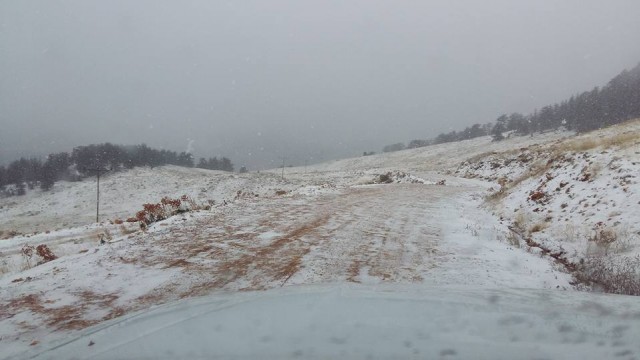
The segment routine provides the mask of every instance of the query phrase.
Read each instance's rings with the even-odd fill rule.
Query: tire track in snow
[[[290,283],[330,282],[347,280],[357,282],[414,282],[422,280],[424,273],[436,265],[435,255],[440,234],[440,230],[435,222],[440,200],[455,191],[444,187],[426,187],[419,185],[392,185],[388,186],[353,189],[338,200],[344,204],[344,208],[332,214],[329,224],[343,224],[332,228],[327,228],[320,232],[326,241],[321,242],[304,258],[305,273],[292,279]],[[358,200],[351,202],[351,198]]]
[[[463,190],[446,186],[395,185],[351,188],[339,194],[330,194],[316,197],[292,196],[254,199],[237,202],[220,212],[186,215],[156,224],[146,233],[136,233],[130,238],[87,255],[81,263],[91,274],[91,278],[105,278],[113,285],[95,286],[82,281],[83,277],[70,276],[33,279],[22,290],[16,289],[11,293],[20,297],[28,296],[31,289],[41,288],[37,283],[48,282],[52,291],[38,299],[52,309],[74,308],[74,324],[90,324],[182,298],[204,295],[217,291],[259,290],[289,285],[348,281],[369,282],[419,282],[432,266],[437,266],[436,254],[440,235],[437,221],[438,203],[443,199]],[[110,293],[110,303],[92,304],[72,296],[95,287],[97,294]],[[17,304],[4,321],[15,323],[22,313],[34,312],[32,308]],[[70,262],[56,262],[54,273],[71,274],[76,267]],[[41,328],[45,323],[37,315],[25,325]],[[57,299],[70,298],[67,304],[60,308]],[[5,294],[2,303],[12,300],[12,294]],[[120,274],[116,269],[129,269]],[[140,282],[148,282],[155,285],[148,286]],[[140,284],[144,290],[135,290]]]

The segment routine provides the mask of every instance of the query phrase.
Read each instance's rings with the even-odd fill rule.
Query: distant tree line
[[[218,170],[232,172],[234,171],[234,167],[229,158],[223,157],[221,159],[217,159],[217,157],[206,159],[201,157],[196,167],[199,168],[213,170]]]
[[[174,165],[188,167],[194,167],[194,157],[189,153],[154,149],[144,144],[132,146],[124,146],[106,143],[75,147],[71,153],[63,152],[49,154],[44,161],[37,158],[22,158],[12,162],[6,167],[0,165],[0,194],[9,195],[24,195],[27,188],[32,189],[39,187],[43,190],[50,190],[55,183],[61,180],[78,181],[86,177],[94,175],[93,169],[109,169],[116,171],[144,166],[155,167],[165,165]],[[229,159],[225,158],[219,160],[214,157],[203,163],[203,158],[197,167],[210,168],[226,171],[233,171],[233,165]]]
[[[580,133],[609,126],[640,117],[640,63],[631,70],[625,70],[614,78],[604,87],[596,87],[590,91],[585,91],[559,103],[546,106],[528,115],[517,113],[500,115],[493,123],[471,125],[462,131],[452,131],[448,133],[442,133],[432,139],[410,141],[405,148],[415,148],[437,144],[471,139],[483,136],[491,135],[494,141],[504,140],[504,133],[509,132],[519,135],[524,135],[555,130],[562,128]],[[403,143],[385,146],[383,151],[396,151],[404,149]]]
[[[387,152],[391,152],[403,150],[406,148],[404,144],[402,143],[396,143],[394,144],[388,145],[383,148],[382,151],[386,153]]]

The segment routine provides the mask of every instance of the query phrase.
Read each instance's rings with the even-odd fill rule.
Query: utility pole
[[[283,155],[282,160],[282,178],[284,181],[284,174],[285,162],[285,158]]]
[[[96,223],[100,222],[99,221],[99,211],[100,191],[100,177],[101,173],[107,172],[112,170],[113,169],[93,168],[88,168],[81,170],[84,171],[94,171],[96,172],[97,180],[97,186],[96,207]]]

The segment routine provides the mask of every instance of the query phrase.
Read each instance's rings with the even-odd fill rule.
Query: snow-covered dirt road
[[[129,313],[179,299],[230,291],[260,290],[285,286],[352,282],[373,286],[400,283],[422,286],[512,288],[567,288],[570,276],[554,269],[548,260],[533,256],[498,239],[502,231],[499,224],[488,214],[479,209],[478,189],[470,180],[467,186],[445,186],[414,184],[394,184],[349,187],[318,195],[298,195],[290,193],[283,196],[259,197],[249,193],[239,196],[237,201],[213,210],[181,215],[153,225],[145,232],[139,232],[83,253],[65,257],[22,272],[19,277],[1,277],[0,327],[3,347],[9,353],[19,353],[29,347],[37,351],[41,343],[63,338],[72,332]]]

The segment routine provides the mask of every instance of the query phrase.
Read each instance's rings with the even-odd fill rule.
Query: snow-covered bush
[[[621,257],[591,256],[584,259],[575,275],[578,280],[591,285],[605,292],[609,293],[629,295],[640,295],[640,254],[633,257]]]
[[[399,183],[422,184],[433,184],[433,183],[407,173],[400,171],[389,172],[377,175],[369,184],[384,184]],[[439,185],[445,185],[443,183]]]
[[[43,244],[36,246],[36,251],[38,255],[43,259],[38,262],[38,265],[57,259],[57,256],[51,251],[47,245]]]
[[[21,253],[26,264],[25,268],[31,268],[31,260],[33,256],[35,250],[33,246],[25,244],[21,249]]]
[[[127,223],[134,219],[145,225],[151,224],[155,222],[163,220],[177,214],[192,211],[205,209],[206,210],[210,209],[210,206],[202,206],[197,204],[194,200],[184,194],[180,199],[172,199],[168,197],[162,198],[160,202],[155,204],[149,203],[143,205],[143,210],[139,211],[134,218],[127,219]]]
[[[36,265],[38,265],[57,259],[57,256],[51,251],[47,245],[43,244],[39,245],[36,247],[26,244],[21,248],[21,253],[23,258],[25,262],[25,268],[31,268],[32,266],[31,261],[35,253],[41,258]]]

